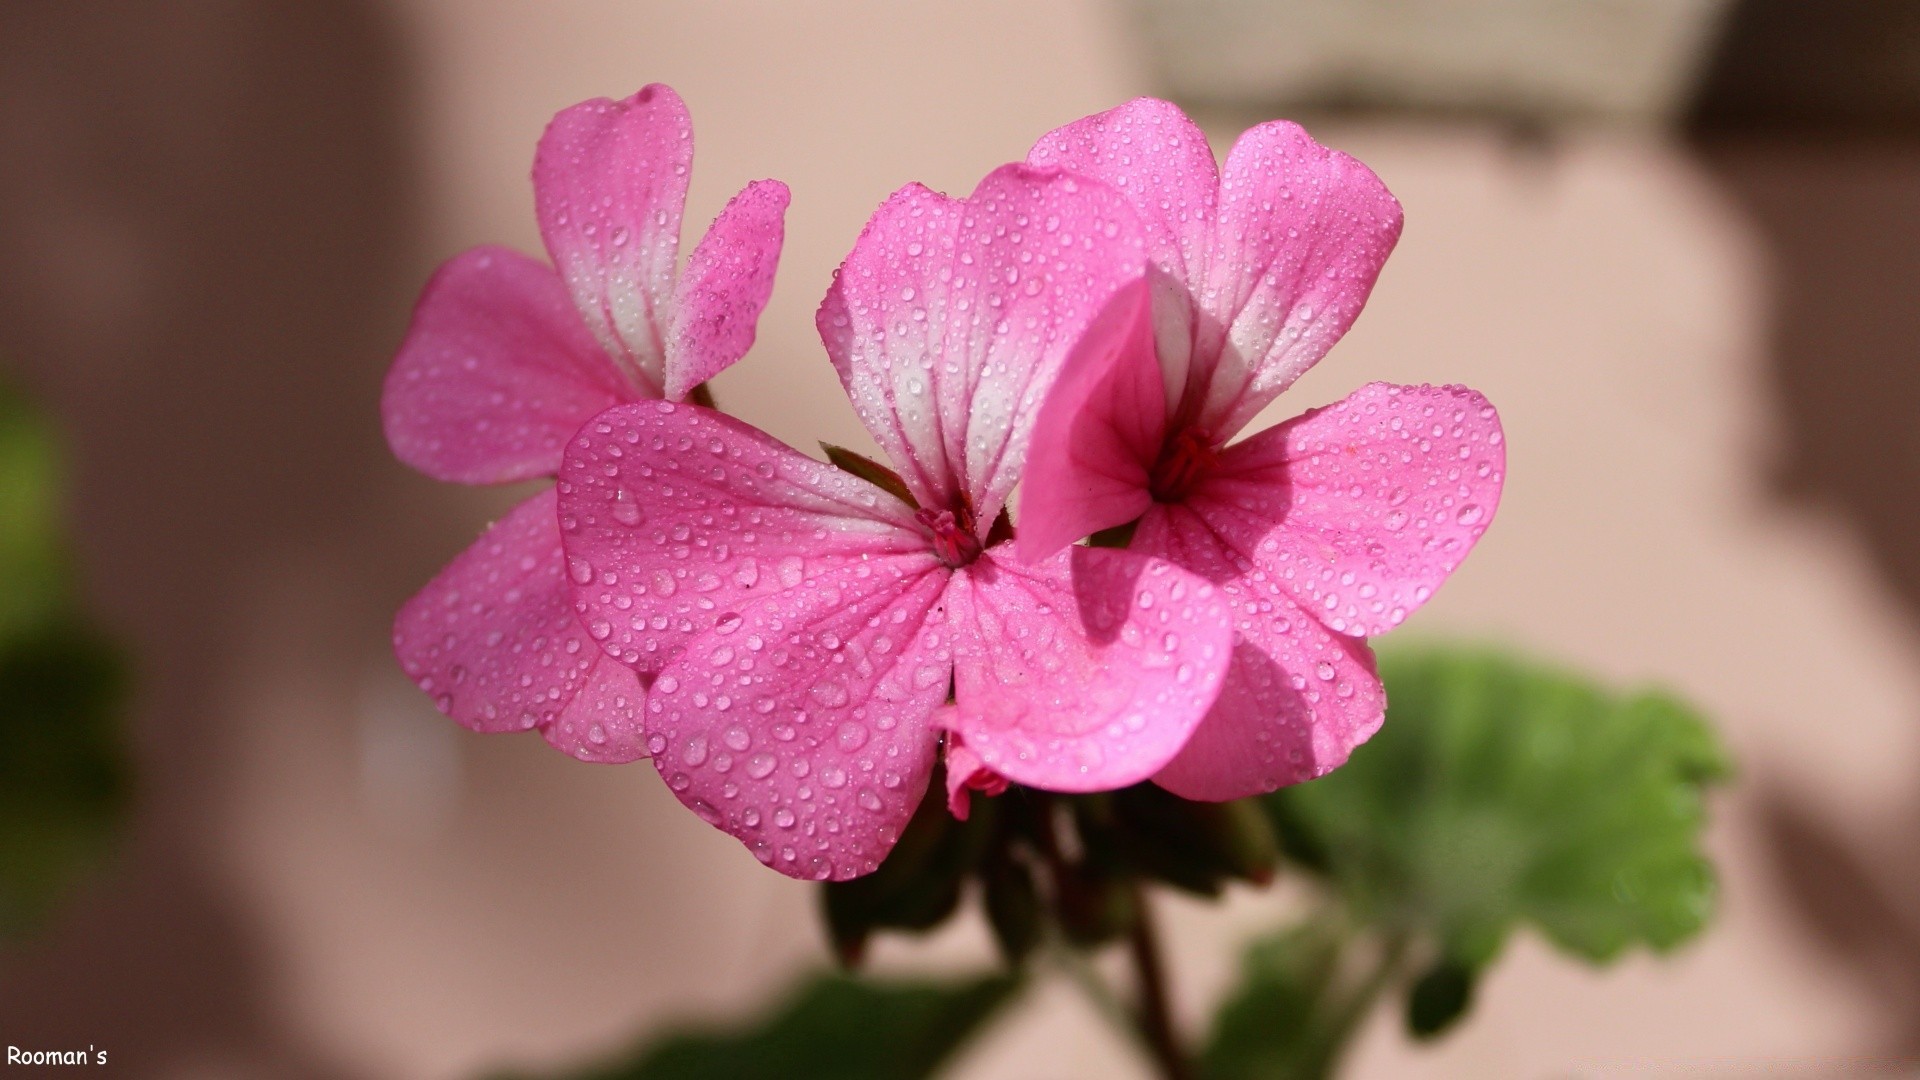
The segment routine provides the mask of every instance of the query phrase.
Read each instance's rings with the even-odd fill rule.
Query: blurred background
[[[813,333],[811,312],[868,212],[909,179],[958,194],[1052,127],[1147,92],[1181,100],[1224,145],[1247,123],[1288,115],[1375,168],[1406,206],[1406,234],[1354,332],[1276,407],[1275,420],[1377,379],[1469,383],[1499,404],[1512,452],[1500,519],[1462,571],[1402,635],[1512,643],[1618,682],[1669,684],[1715,717],[1741,772],[1717,803],[1710,845],[1725,881],[1719,924],[1678,956],[1587,972],[1526,938],[1494,973],[1465,1028],[1431,1049],[1407,1045],[1393,1016],[1375,1017],[1348,1075],[1362,1077],[1911,1075],[1920,1062],[1920,208],[1920,3],[1754,0],[1147,0],[647,3],[636,0],[7,0],[0,21],[0,368],[46,411],[68,453],[69,522],[85,606],[131,657],[134,814],[117,855],[33,941],[0,952],[0,1044],[110,1049],[115,1071],[148,1077],[453,1078],[504,1065],[550,1067],[612,1048],[666,1021],[746,1010],[824,955],[812,888],[777,876],[677,805],[651,769],[581,766],[530,737],[472,736],[440,718],[396,669],[386,636],[393,609],[521,493],[436,485],[393,462],[379,434],[378,390],[418,289],[439,260],[483,240],[539,252],[527,169],[544,121],[569,103],[669,81],[690,104],[699,144],[687,221],[699,229],[746,180],[776,175],[794,189],[781,273],[754,352],[714,387],[723,407],[793,443],[866,445]],[[1045,988],[957,1063],[959,1078],[1144,1075],[1068,988]],[[1233,942],[1268,924],[1285,893],[1165,905],[1183,1016],[1197,1026],[1231,974]],[[972,918],[926,942],[884,942],[881,968],[963,970],[991,962],[985,930]]]

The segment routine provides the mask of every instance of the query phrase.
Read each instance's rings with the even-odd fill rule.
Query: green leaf
[[[1464,1016],[1470,1005],[1475,986],[1476,971],[1450,959],[1442,959],[1413,984],[1408,994],[1407,1007],[1407,1025],[1411,1034],[1420,1039],[1432,1038],[1442,1033]]]
[[[955,983],[865,980],[843,975],[820,975],[800,984],[777,1011],[759,1021],[731,1028],[690,1029],[651,1041],[624,1060],[560,1075],[568,1080],[756,1080],[762,1078],[857,1080],[918,1080],[931,1075],[1011,997],[1020,984],[1013,976],[995,976]]]
[[[67,601],[68,591],[60,512],[60,470],[52,432],[5,383],[0,383],[0,642],[30,632],[53,617]]]
[[[1310,854],[1304,865],[1325,875],[1356,917],[1396,933],[1430,935],[1449,960],[1474,970],[1492,960],[1515,924],[1533,924],[1560,948],[1593,962],[1606,962],[1635,944],[1667,951],[1700,931],[1712,909],[1713,873],[1700,845],[1706,787],[1728,776],[1728,763],[1706,723],[1682,703],[1660,692],[1615,695],[1574,674],[1485,651],[1429,650],[1388,653],[1380,662],[1391,705],[1383,730],[1332,775],[1276,793],[1267,801],[1286,850]]]
[[[1243,957],[1240,981],[1216,1015],[1210,1037],[1198,1063],[1202,1080],[1311,1080],[1329,1075],[1359,1013],[1348,1006],[1339,987],[1344,942],[1331,923],[1325,920],[1313,920],[1252,943]]]
[[[126,810],[131,786],[118,725],[126,678],[116,655],[102,639],[76,626],[62,623],[46,626],[31,636],[0,644],[0,943],[20,938],[34,931],[83,874],[92,869],[110,849]]]

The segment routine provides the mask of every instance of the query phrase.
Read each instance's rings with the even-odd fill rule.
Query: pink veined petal
[[[1120,289],[1144,273],[1143,249],[1133,211],[1111,187],[1056,172],[1015,163],[990,173],[966,200],[952,200],[914,184],[900,190],[876,212],[842,266],[816,318],[818,328],[857,412],[923,506],[945,509],[970,504],[983,535],[1020,474],[1036,412],[1071,348]]]
[[[672,293],[682,217],[693,151],[691,122],[683,102],[669,86],[653,83],[626,100],[592,99],[564,110],[551,121],[537,148],[533,172],[538,221],[549,253],[586,323],[610,355],[621,358],[629,378],[650,398],[662,395],[667,306]]]
[[[1176,401],[1184,384],[1194,333],[1192,292],[1207,282],[1220,174],[1205,134],[1176,105],[1156,98],[1140,98],[1052,131],[1038,141],[1027,156],[1031,163],[1055,166],[1111,184],[1126,196],[1139,214],[1152,270],[1154,307],[1160,358],[1167,371],[1169,401]]]
[[[675,795],[708,822],[739,839],[762,861],[791,877],[841,880],[871,873],[890,851],[926,791],[937,748],[929,718],[948,693],[953,656],[939,605],[950,574],[929,556],[898,555],[842,567],[750,604],[693,641],[655,681],[648,698],[647,728],[656,766]]]
[[[1402,230],[1402,208],[1374,173],[1355,159],[1317,144],[1296,123],[1272,122],[1247,130],[1234,145],[1223,170],[1214,245],[1195,344],[1196,364],[1189,375],[1189,395],[1198,395],[1197,427],[1224,441],[1322,357],[1356,320]]]
[[[1152,776],[1178,752],[1219,693],[1230,654],[1231,632],[1226,604],[1213,584],[1165,561],[1113,549],[1072,547],[1035,566],[1007,558],[1003,545],[956,574],[948,596],[955,646],[955,703],[952,727],[987,768],[1015,782],[1057,791],[1080,792],[1119,788]]]
[[[1406,386],[1372,383],[1332,406],[1316,409],[1228,448],[1216,470],[1188,500],[1195,513],[1332,631],[1369,637],[1389,631],[1425,602],[1464,559],[1490,523],[1499,502],[1505,471],[1505,448],[1497,411],[1481,394],[1463,387]]]
[[[927,536],[905,504],[871,484],[804,455],[739,421],[696,406],[657,401],[610,409],[585,426],[569,450],[559,478],[559,513],[572,595],[586,630],[604,649],[647,677],[659,671],[688,640],[712,627],[718,616],[851,561],[911,552],[930,559]]]
[[[382,415],[388,442],[400,460],[434,478],[459,483],[498,483],[554,474],[566,444],[581,424],[603,409],[633,395],[618,370],[582,324],[552,268],[501,246],[471,249],[445,262],[427,285],[415,309],[409,330],[383,388]]]
[[[761,180],[750,184],[727,204],[693,252],[674,289],[672,324],[666,343],[664,397],[676,401],[741,358],[754,342],[758,319],[770,295],[784,237],[784,214],[790,200],[787,185],[775,180]]]
[[[1003,794],[1010,784],[1009,780],[987,768],[954,727],[957,708],[951,705],[940,706],[933,715],[932,726],[947,732],[944,749],[945,781],[948,809],[954,818],[964,821],[970,817],[971,792],[978,791],[990,797]]]
[[[1150,507],[1149,470],[1165,437],[1166,419],[1160,372],[1152,341],[1151,314],[1142,286],[1132,286],[1135,304],[1110,306],[1078,344],[1047,397],[1036,422],[1021,487],[1017,552],[1022,559],[1034,563],[1097,531],[1135,520]]]
[[[1220,801],[1252,796],[1323,775],[1345,762],[1351,751],[1377,731],[1384,718],[1385,696],[1366,642],[1329,631],[1272,581],[1248,573],[1245,563],[1223,547],[1206,522],[1184,505],[1158,505],[1141,521],[1132,549],[1157,554],[1215,581],[1232,612],[1232,660],[1217,700],[1177,756],[1153,777],[1156,783],[1185,799]]]
[[[576,744],[594,746],[598,760],[630,760],[641,755],[636,729],[640,704],[637,681],[625,707],[605,694],[616,682],[595,680],[598,651],[577,621],[563,576],[554,494],[551,490],[526,500],[493,526],[400,609],[394,627],[395,650],[404,670],[450,717],[479,732],[502,732],[551,727],[583,692],[595,693],[591,720],[602,728],[600,741],[585,729]]]

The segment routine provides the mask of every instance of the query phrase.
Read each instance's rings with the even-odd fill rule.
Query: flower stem
[[[1173,1025],[1167,975],[1146,895],[1136,884],[1134,888],[1135,916],[1129,938],[1129,950],[1138,979],[1137,1023],[1146,1046],[1164,1080],[1192,1080],[1193,1071],[1186,1058]]]

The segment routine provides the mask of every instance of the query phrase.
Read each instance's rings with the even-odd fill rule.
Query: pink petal
[[[1497,411],[1478,393],[1463,387],[1399,386],[1374,382],[1334,405],[1310,412],[1228,448],[1217,471],[1189,500],[1211,527],[1335,632],[1363,637],[1387,632],[1423,604],[1465,558],[1494,516],[1504,479],[1505,449]]]
[[[1231,435],[1324,355],[1358,316],[1401,231],[1401,206],[1367,167],[1351,157],[1318,145],[1296,123],[1270,122],[1245,131],[1232,149],[1222,173],[1218,223],[1194,350],[1201,363],[1190,375],[1189,386],[1205,395],[1199,402],[1198,429],[1222,438]]]
[[[764,180],[750,184],[727,204],[695,249],[674,290],[672,328],[667,341],[664,396],[675,402],[740,359],[754,342],[757,321],[771,293],[784,235],[784,214],[789,202],[788,188],[778,181]]]
[[[1109,790],[1152,776],[1178,752],[1218,694],[1231,650],[1228,609],[1211,583],[1164,561],[1112,549],[1070,548],[1035,566],[1008,559],[1002,546],[956,574],[949,595],[955,645],[955,729],[987,768],[1017,783],[1070,792]]]
[[[844,880],[874,871],[898,838],[926,790],[937,747],[928,719],[947,694],[953,663],[939,605],[950,575],[928,556],[896,555],[840,568],[748,605],[693,641],[655,681],[648,699],[647,725],[657,768],[674,793],[705,820],[739,839],[763,861],[791,877]]]
[[[1140,216],[1152,272],[1155,316],[1161,361],[1165,364],[1173,396],[1183,385],[1192,342],[1193,290],[1205,283],[1213,239],[1219,172],[1205,134],[1174,104],[1153,98],[1138,98],[1108,111],[1088,117],[1048,133],[1030,150],[1030,163],[1055,166],[1111,184],[1125,194]]]
[[[1011,783],[1008,779],[988,769],[953,726],[958,711],[953,705],[945,705],[935,711],[932,725],[947,732],[944,751],[945,781],[949,811],[957,820],[966,821],[970,814],[970,793],[976,790],[990,797],[1002,794]]]
[[[1020,558],[1034,563],[1097,531],[1135,520],[1150,507],[1149,470],[1165,437],[1166,419],[1160,368],[1153,349],[1150,309],[1140,288],[1135,287],[1133,306],[1110,306],[1074,350],[1043,405],[1035,427],[1022,482],[1017,547]]]
[[[1142,245],[1132,211],[1112,188],[1026,165],[1008,165],[987,176],[967,200],[953,200],[913,184],[897,192],[874,214],[837,275],[815,321],[856,410],[923,506],[944,510],[970,505],[984,534],[1019,475],[1036,411],[1070,350],[1118,290],[1143,273]]]
[[[637,682],[620,679],[617,665],[599,663],[600,655],[576,619],[564,578],[554,493],[549,490],[522,503],[492,527],[401,608],[394,627],[395,650],[403,668],[448,716],[477,731],[502,732],[551,727],[565,717],[572,722],[554,742],[577,755],[603,761],[625,761],[644,756],[637,731],[641,693]]]
[[[447,260],[427,284],[384,388],[382,414],[388,440],[397,458],[436,479],[465,483],[496,483],[554,474],[565,445],[582,423],[603,409],[633,395],[617,369],[581,323],[555,273],[545,265],[502,247],[479,247]]]
[[[1216,802],[1260,794],[1328,773],[1378,729],[1384,717],[1385,697],[1365,641],[1333,633],[1299,606],[1269,577],[1258,576],[1222,545],[1205,521],[1186,506],[1155,506],[1135,534],[1135,550],[1153,552],[1216,581],[1231,609],[1234,632],[1232,660],[1217,701],[1176,757],[1153,780],[1183,798]]]
[[[641,725],[645,695],[637,672],[595,649],[592,672],[584,685],[554,720],[541,730],[550,745],[583,761],[598,763],[625,763],[648,757]]]
[[[567,109],[555,116],[539,142],[533,170],[537,215],[547,250],[587,324],[609,353],[623,360],[628,375],[652,397],[661,396],[668,305],[671,299],[682,217],[693,150],[691,124],[683,102],[670,87],[653,83],[626,100],[593,99]]]
[[[574,600],[588,631],[606,650],[646,676],[659,671],[693,637],[709,629],[720,615],[850,562],[904,552],[931,561],[926,534],[905,504],[865,481],[800,454],[762,432],[711,410],[661,401],[638,403],[608,411],[589,423],[569,449],[561,474],[559,512]]]

